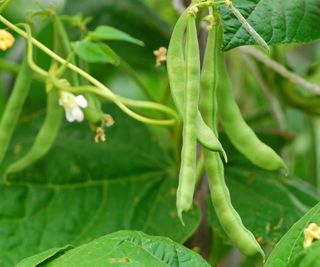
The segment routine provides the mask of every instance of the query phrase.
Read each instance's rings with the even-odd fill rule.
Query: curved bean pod
[[[27,62],[27,56],[25,55],[11,94],[9,100],[7,104],[4,112],[1,118],[0,127],[0,163],[2,162],[5,155],[7,151],[13,132],[26,99],[29,91],[32,79],[32,72]]]
[[[184,104],[184,93],[186,77],[185,71],[185,67],[186,63],[185,61],[183,41],[188,19],[188,13],[186,10],[180,17],[177,22],[174,28],[170,42],[168,50],[167,61],[168,75],[172,96],[178,111],[183,118],[184,112],[183,108]],[[206,125],[199,111],[197,113],[197,136],[199,143],[205,147],[211,150],[215,151],[219,151],[224,157],[227,162],[227,157],[225,152],[222,146],[217,138],[210,128]]]
[[[211,195],[211,199],[216,212],[218,218],[224,230],[235,246],[239,248],[242,253],[249,256],[259,253],[264,257],[264,253],[260,246],[251,232],[244,226],[242,221],[239,215],[232,205],[229,191],[225,183],[224,174],[224,168],[222,160],[216,152],[205,150],[204,152],[206,171],[207,169],[209,187]]]
[[[49,150],[52,146],[55,140],[63,118],[63,109],[58,105],[59,98],[58,91],[54,89],[48,94],[47,107],[47,111],[45,120],[38,134],[34,143],[28,153],[23,157],[7,167],[6,174],[16,173],[23,170],[43,157]]]
[[[223,163],[218,153],[204,149],[204,157],[205,165],[208,176],[208,180],[211,198],[214,207],[219,220],[224,230],[231,240],[239,249],[243,253],[247,255],[253,255],[259,252],[264,258],[264,253],[251,232],[244,226],[240,217],[232,205],[229,191],[225,182],[224,175],[224,168]],[[220,26],[215,26],[212,30],[209,31],[202,72],[201,92],[204,94],[201,104],[202,112],[207,123],[207,124],[211,126],[214,132],[217,132],[216,125],[217,121],[216,117],[217,109],[216,91],[217,81],[217,60],[221,60],[217,56],[220,52],[222,40],[222,30]]]
[[[221,107],[218,113],[219,119],[228,137],[233,145],[248,159],[254,164],[267,170],[277,170],[281,168],[288,169],[280,156],[271,148],[259,140],[259,139],[251,128],[247,124],[243,118],[233,96],[231,83],[227,71],[223,52],[221,51],[218,55],[218,73],[219,85],[217,91],[218,102]]]

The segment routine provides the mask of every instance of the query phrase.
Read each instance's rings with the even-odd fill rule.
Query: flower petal
[[[71,108],[69,109],[77,107],[78,105],[76,101],[76,97],[72,94],[68,92],[62,92],[59,100],[59,104],[62,106],[66,109]]]
[[[75,119],[73,112],[73,108],[69,108],[65,109],[65,115],[68,122],[73,122]]]
[[[88,102],[84,96],[82,95],[78,95],[80,96],[76,96],[75,99],[76,103],[82,108],[84,108],[88,107]]]
[[[76,121],[81,122],[84,120],[84,115],[82,111],[78,106],[77,108],[73,108],[72,111],[73,117]]]

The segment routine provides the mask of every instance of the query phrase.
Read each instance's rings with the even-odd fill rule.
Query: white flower
[[[76,121],[80,122],[84,120],[84,116],[83,112],[81,108],[85,108],[88,106],[88,102],[84,96],[82,95],[76,96],[68,92],[62,92],[59,101],[59,105],[64,107],[65,111],[65,114],[67,121],[71,122]]]

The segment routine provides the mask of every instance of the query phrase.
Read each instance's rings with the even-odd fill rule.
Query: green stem
[[[124,97],[118,96],[116,97],[124,103],[124,104],[138,108],[149,109],[153,109],[158,110],[164,113],[168,114],[177,120],[179,120],[179,118],[176,112],[166,106],[154,102],[135,100],[126,98]]]
[[[32,35],[31,30],[28,24],[22,24],[22,26],[26,29],[27,35],[27,44],[28,42],[27,49],[27,57],[28,63],[31,69],[37,73],[45,78],[47,78],[49,77],[49,73],[38,66],[33,60],[33,50],[32,39]]]
[[[64,91],[67,91],[73,93],[92,93],[100,96],[114,102],[120,109],[133,118],[139,121],[147,124],[163,126],[167,126],[175,124],[176,120],[174,119],[160,120],[148,118],[140,115],[134,112],[128,108],[125,104],[129,106],[134,106],[147,109],[156,109],[168,113],[173,116],[173,113],[177,118],[177,115],[170,109],[160,104],[155,103],[128,99],[123,97],[113,95],[112,97],[105,91],[99,89],[92,86],[88,86],[70,87],[64,86],[58,83],[58,81],[53,80],[55,86],[59,88]]]
[[[197,3],[192,6],[195,6],[201,8],[201,7],[205,7],[217,5],[226,4],[226,1],[207,1],[205,2]]]
[[[60,18],[56,13],[52,18],[55,32],[55,38],[56,46],[60,46],[63,54],[68,55],[70,55],[69,59],[71,60],[67,61],[73,64],[75,63],[74,58],[74,53],[71,48],[69,39],[67,33],[63,24]],[[80,84],[79,79],[75,72],[70,72],[70,78],[72,82],[72,84],[76,85],[76,86]]]
[[[32,37],[30,39],[33,45],[37,47],[53,59],[61,64],[66,64],[68,68],[74,71],[94,85],[99,88],[104,90],[106,95],[107,94],[113,99],[114,95],[110,89],[108,88],[103,84],[92,76],[76,66],[71,63],[69,63],[64,59],[55,53],[40,42]],[[28,34],[16,26],[6,19],[1,15],[0,16],[0,22],[1,22],[14,31],[23,37],[27,39],[28,39]]]
[[[316,95],[320,95],[320,86],[316,84],[311,83],[294,73],[285,68],[285,66],[284,66],[272,59],[262,53],[258,50],[252,47],[242,47],[241,50],[242,51],[252,56],[257,60],[283,77],[293,83],[305,88],[306,90],[312,94]]]

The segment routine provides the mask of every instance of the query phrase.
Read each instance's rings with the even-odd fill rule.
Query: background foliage
[[[9,185],[3,182],[0,186],[0,266],[12,266],[24,258],[42,252],[40,256],[21,262],[21,266],[44,263],[48,258],[53,261],[47,266],[56,266],[70,256],[80,261],[84,247],[94,244],[88,242],[107,234],[114,233],[96,241],[107,250],[115,246],[114,240],[132,240],[125,245],[130,253],[138,247],[145,252],[144,244],[163,244],[158,249],[151,247],[155,257],[135,258],[140,264],[153,262],[154,266],[175,266],[181,261],[165,262],[161,257],[166,253],[176,255],[186,255],[188,266],[207,266],[206,262],[195,253],[188,251],[177,243],[181,243],[199,252],[213,266],[219,262],[223,266],[261,266],[260,259],[243,257],[228,253],[235,251],[221,229],[207,194],[207,185],[203,182],[199,184],[197,199],[192,210],[185,217],[186,227],[182,226],[177,218],[175,207],[175,195],[179,162],[177,151],[181,142],[176,133],[177,129],[146,126],[130,119],[115,107],[106,103],[103,108],[114,117],[116,123],[107,133],[107,142],[103,144],[94,144],[94,134],[85,123],[77,124],[64,123],[53,148],[47,156],[23,172],[9,176]],[[226,175],[233,202],[244,222],[269,254],[281,237],[285,236],[265,266],[314,266],[319,248],[318,244],[310,248],[310,253],[302,250],[303,228],[320,213],[317,205],[286,234],[293,224],[318,203],[320,180],[320,102],[319,95],[312,95],[299,86],[286,80],[239,49],[232,49],[227,55],[236,97],[242,112],[250,125],[256,130],[264,141],[282,154],[289,166],[290,174],[288,178],[279,173],[264,172],[254,167],[238,154],[221,132],[222,140],[229,156]],[[146,95],[141,88],[141,83],[155,101],[165,103],[174,108],[170,97],[165,65],[156,69],[153,51],[168,44],[172,28],[178,16],[170,0],[72,1],[58,1],[41,1],[41,8],[55,4],[62,14],[73,15],[81,13],[86,17],[92,17],[88,27],[91,31],[100,25],[113,26],[144,42],[144,47],[117,41],[107,42],[110,47],[135,70],[138,80],[122,65],[116,66],[102,62],[89,65],[90,73],[110,87],[116,93],[136,99],[147,99]],[[320,38],[320,6],[317,0],[259,1],[238,0],[233,2],[270,45],[282,45],[272,47],[271,57],[310,81],[320,84],[320,41],[309,42]],[[0,168],[2,174],[7,165],[25,153],[31,145],[43,119],[46,97],[43,84],[34,81],[18,128],[15,133],[6,162]],[[8,66],[3,65],[4,60],[18,62],[23,50],[22,40],[18,40],[16,46],[5,54],[1,52],[0,69],[7,70],[0,73],[0,112],[4,109],[7,97],[10,92],[16,65],[8,73]],[[252,39],[240,26],[230,12],[222,8],[226,31],[225,50],[252,43]],[[17,23],[26,19],[30,11],[40,9],[35,1],[14,0],[4,15]],[[37,19],[35,23],[40,41],[52,48],[52,26],[44,20]],[[279,105],[282,118],[282,124],[270,104],[270,91]],[[42,66],[48,68],[50,60],[37,51],[37,61]],[[73,42],[79,39],[79,31],[69,25],[67,29]],[[277,262],[276,258],[286,257],[288,250],[295,251],[295,257],[288,258],[288,262]],[[165,239],[161,240],[147,235],[170,237],[177,244]],[[125,260],[116,250],[115,256]],[[298,239],[295,246],[289,240]],[[308,261],[308,265],[297,265]],[[309,44],[289,44],[293,42]],[[254,73],[250,64],[254,63]]]

